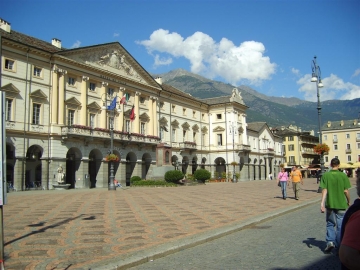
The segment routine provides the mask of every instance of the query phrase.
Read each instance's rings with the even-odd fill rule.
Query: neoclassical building
[[[39,186],[49,190],[57,180],[57,171],[60,165],[64,168],[66,181],[73,188],[107,187],[109,183],[110,166],[106,158],[111,151],[121,159],[114,163],[114,177],[124,185],[130,185],[131,176],[139,176],[144,179],[162,179],[165,172],[175,168],[191,175],[200,166],[213,172],[240,173],[240,181],[265,179],[267,174],[276,171],[283,158],[281,140],[270,133],[262,134],[269,128],[248,129],[249,125],[246,121],[246,112],[248,108],[244,103],[238,90],[234,88],[231,96],[199,100],[173,87],[162,83],[161,78],[153,78],[130,54],[120,43],[115,42],[71,49],[62,48],[59,38],[46,42],[12,30],[9,23],[0,19],[1,49],[1,94],[5,101],[5,109],[6,148],[6,178],[18,191]],[[260,148],[252,150],[250,140],[258,138]]]

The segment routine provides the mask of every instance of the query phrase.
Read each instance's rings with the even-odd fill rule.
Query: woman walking
[[[287,196],[286,192],[286,188],[288,181],[288,174],[285,170],[285,168],[281,168],[281,172],[279,172],[277,179],[277,184],[281,183],[280,184],[281,187],[283,198],[285,201]]]

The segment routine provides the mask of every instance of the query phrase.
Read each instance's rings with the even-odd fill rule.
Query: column
[[[15,159],[13,170],[14,176],[14,182],[13,186],[15,187],[17,191],[22,191],[23,181],[25,181],[25,175],[24,177],[25,172],[23,172],[23,163],[27,161],[26,160],[26,158],[20,157]],[[26,169],[26,163],[24,165],[24,169]]]
[[[89,79],[90,78],[86,76],[82,76],[81,93],[81,109],[80,116],[81,114],[80,123],[82,125],[87,125],[87,82]]]
[[[49,189],[50,189],[50,179],[51,179],[49,171],[49,160],[47,159],[41,159],[41,184],[42,188]]]
[[[153,115],[154,123],[153,121],[154,134],[155,136],[159,136],[158,126],[157,111],[157,102],[158,98],[156,97],[154,97],[153,108]]]
[[[65,74],[68,73],[64,70],[61,70],[61,76],[59,80],[59,92],[58,90],[59,95],[58,104],[59,104],[58,109],[58,124],[60,125],[64,125],[64,117],[65,113],[64,109],[65,101]]]
[[[136,92],[135,95],[134,107],[135,111],[135,116],[133,130],[134,133],[140,133],[139,130],[140,123],[139,116],[140,111],[139,107],[140,103],[139,101],[139,97],[141,94],[140,92]]]
[[[214,145],[213,139],[213,135],[212,120],[212,114],[210,114],[212,113],[208,114],[209,120],[209,150],[210,148],[210,147]]]
[[[150,119],[148,124],[147,133],[149,135],[154,135],[154,131],[153,122],[154,122],[153,115],[153,98],[151,95],[149,98],[148,108],[149,112],[149,119]]]
[[[55,124],[57,123],[58,111],[58,71],[56,67],[54,66],[52,73],[52,77],[53,81],[52,88],[51,107],[51,124]]]
[[[102,109],[101,112],[100,116],[100,120],[99,123],[101,128],[107,128],[107,114],[106,110]],[[108,85],[108,83],[106,82],[102,82],[102,86],[100,90],[100,95],[102,99],[101,102],[101,108],[104,104],[103,105],[103,100],[105,101],[106,99],[107,97],[106,92],[106,88]],[[105,106],[107,106],[106,101],[105,104]]]

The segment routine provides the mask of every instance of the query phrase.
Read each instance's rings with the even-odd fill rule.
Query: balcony
[[[240,151],[241,152],[250,152],[251,150],[251,146],[249,145],[242,144],[238,144],[235,149],[236,150]]]
[[[63,141],[69,138],[83,138],[87,142],[91,141],[95,139],[110,139],[110,130],[102,128],[96,128],[92,129],[91,127],[78,125],[74,125],[72,126],[65,126],[61,128],[61,135]],[[133,133],[124,132],[116,130],[114,130],[114,141],[141,142],[152,144],[157,144],[160,142],[160,138],[156,136]]]
[[[337,138],[333,138],[333,143],[338,143],[338,139]]]
[[[352,150],[351,149],[347,149],[345,150],[346,154],[351,154],[352,152]]]
[[[315,153],[313,149],[304,149],[300,152],[303,154],[312,155],[317,155],[319,154]]]
[[[288,166],[292,166],[296,165],[296,161],[295,160],[291,160],[293,161],[289,161],[288,164],[287,162]]]
[[[197,146],[195,142],[185,141],[186,142],[181,142],[179,143],[179,147],[185,149],[196,150],[197,148]]]
[[[260,153],[267,155],[265,156],[274,156],[275,152],[273,148],[267,148],[266,149],[262,149],[261,148]]]

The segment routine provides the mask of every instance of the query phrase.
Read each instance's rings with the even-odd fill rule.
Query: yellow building
[[[130,185],[130,178],[135,175],[145,179],[161,179],[166,171],[176,168],[190,175],[201,166],[213,172],[240,173],[240,180],[244,181],[249,180],[250,168],[256,171],[256,179],[265,179],[267,171],[276,171],[283,160],[280,149],[273,141],[274,135],[266,139],[268,149],[274,148],[269,155],[251,151],[247,131],[246,112],[248,108],[244,103],[240,93],[235,87],[229,96],[205,99],[200,100],[171,86],[162,83],[161,78],[153,78],[132,56],[120,43],[115,42],[71,49],[63,48],[60,40],[55,38],[50,42],[43,41],[12,30],[9,23],[0,19],[1,51],[1,96],[5,101],[5,116],[6,140],[6,180],[18,190],[37,188],[52,189],[59,179],[57,174],[61,164],[64,174],[64,182],[73,188],[109,187],[111,175],[123,185]],[[112,152],[119,158],[112,169],[107,155]],[[267,164],[263,159],[268,156],[272,159]],[[251,136],[260,136],[260,133],[252,131]]]
[[[329,121],[322,126],[322,141],[328,145],[330,149],[329,154],[324,156],[325,165],[328,165],[332,158],[337,157],[341,163],[349,163],[351,164],[355,162],[360,161],[360,122],[358,119],[353,120]]]

